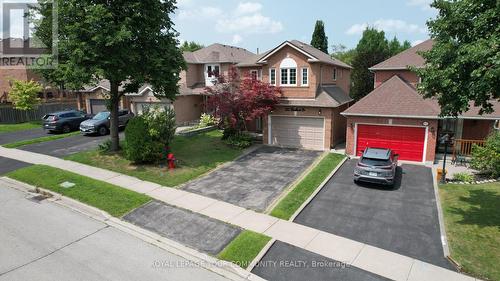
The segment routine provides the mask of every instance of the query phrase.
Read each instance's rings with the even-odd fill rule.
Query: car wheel
[[[107,135],[108,133],[108,131],[106,127],[103,126],[98,129],[98,134],[102,136]]]
[[[66,124],[62,126],[62,131],[63,133],[67,133],[71,132],[71,127],[68,125]]]

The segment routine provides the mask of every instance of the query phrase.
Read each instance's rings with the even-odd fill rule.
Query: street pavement
[[[189,261],[143,241],[131,235],[52,202],[45,200],[38,202],[32,195],[10,188],[8,183],[0,181],[0,239],[1,243],[0,260],[0,280],[36,280],[40,281],[47,280],[169,280],[228,280],[211,271],[195,266]]]

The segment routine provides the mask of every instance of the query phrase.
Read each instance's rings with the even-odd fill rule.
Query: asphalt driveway
[[[0,175],[3,175],[15,170],[26,167],[31,165],[31,164],[24,162],[8,158],[2,157],[0,155]]]
[[[415,165],[402,165],[398,172],[398,177],[395,187],[389,190],[385,188],[371,185],[357,185],[353,183],[352,175],[356,160],[348,160],[309,205],[300,213],[295,222],[381,248],[447,268],[453,269],[450,263],[444,258],[431,170],[427,167]]]
[[[0,133],[0,145],[16,142],[24,140],[28,140],[46,136],[51,134],[47,134],[42,128],[37,128],[35,129],[23,130],[19,131],[11,132]]]
[[[286,187],[290,184],[308,168],[322,152],[264,146],[225,166],[199,179],[189,183],[183,187],[187,191],[200,194],[209,197],[258,211],[264,211],[283,191]]]

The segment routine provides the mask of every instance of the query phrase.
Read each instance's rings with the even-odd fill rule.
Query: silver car
[[[394,153],[391,149],[379,148],[366,148],[356,166],[354,172],[354,182],[356,183],[360,181],[381,184],[392,186],[394,185],[397,168],[397,160],[399,155]]]
[[[105,135],[109,133],[110,127],[110,112],[106,111],[97,113],[93,118],[80,123],[80,130],[82,134],[94,134],[96,133],[100,135]],[[119,110],[118,115],[118,123],[119,127],[125,127],[130,119],[135,115],[127,110]]]

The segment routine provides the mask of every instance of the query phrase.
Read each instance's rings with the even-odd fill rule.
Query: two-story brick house
[[[262,129],[264,144],[320,150],[327,150],[335,145],[344,141],[346,124],[345,119],[339,114],[349,107],[352,100],[349,96],[350,88],[350,66],[307,44],[295,40],[284,42],[273,49],[240,62],[237,66],[243,77],[253,77],[282,88],[283,97],[275,110],[260,121],[257,127]]]
[[[400,160],[405,160],[421,162],[434,162],[436,152],[445,152],[439,141],[441,137],[446,134],[455,139],[455,148],[460,153],[470,153],[471,142],[480,142],[489,135],[500,118],[500,102],[494,102],[494,113],[486,115],[479,115],[479,108],[473,107],[467,112],[457,118],[440,117],[441,109],[436,100],[423,98],[416,89],[420,79],[415,73],[409,70],[410,65],[417,68],[425,66],[425,61],[418,52],[430,50],[433,44],[433,40],[428,40],[370,68],[374,75],[374,90],[341,114],[347,118],[346,147],[346,153],[350,155],[360,155],[366,147],[386,147],[394,149],[400,156]]]

